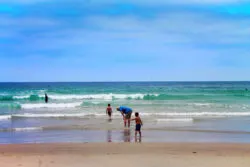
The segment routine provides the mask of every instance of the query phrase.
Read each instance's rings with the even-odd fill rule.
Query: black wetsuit
[[[48,103],[48,97],[46,93],[45,96],[45,103]]]

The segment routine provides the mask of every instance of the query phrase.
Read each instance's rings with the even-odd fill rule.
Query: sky
[[[244,0],[0,0],[0,82],[16,81],[21,82],[31,81],[36,82],[43,81],[229,81],[241,81],[250,80],[250,1]]]

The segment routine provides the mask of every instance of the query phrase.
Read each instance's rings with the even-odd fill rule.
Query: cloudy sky
[[[244,0],[0,0],[0,81],[143,81],[182,81],[235,80],[250,80],[250,1]]]

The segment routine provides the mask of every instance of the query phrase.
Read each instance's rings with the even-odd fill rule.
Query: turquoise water
[[[213,131],[224,134],[228,133],[232,134],[241,133],[247,136],[250,131],[249,120],[250,122],[250,82],[107,82],[97,83],[0,83],[0,135],[14,132],[28,133],[54,131],[64,131],[68,133],[78,130],[120,130],[123,128],[120,114],[114,110],[112,123],[106,121],[107,117],[105,113],[105,108],[110,102],[114,109],[120,105],[125,105],[133,108],[133,110],[139,112],[145,123],[144,130],[171,131],[198,133],[197,130],[205,133]],[[44,95],[46,92],[49,97],[49,103],[44,103]]]
[[[250,97],[250,82],[132,82],[134,83],[125,82],[123,83],[0,83],[0,106],[1,114],[16,113],[28,109],[55,109],[64,108],[79,109],[89,107],[88,113],[94,112],[93,107],[100,106],[105,107],[106,103],[111,103],[115,105],[129,105],[135,108],[144,109],[140,112],[151,113],[165,113],[176,112],[191,113],[195,111],[200,112],[227,112],[230,116],[230,112],[242,114],[249,111],[250,105],[249,101]],[[48,93],[50,101],[48,104],[44,104],[44,93]]]

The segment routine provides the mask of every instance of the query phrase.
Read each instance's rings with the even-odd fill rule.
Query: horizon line
[[[180,81],[176,81],[172,80],[174,81],[0,81],[0,83],[122,83],[129,82],[133,83],[138,82],[250,82],[250,80],[212,80],[208,81],[202,80],[204,81],[200,80],[196,80],[192,81],[190,80],[184,81],[186,80]]]

